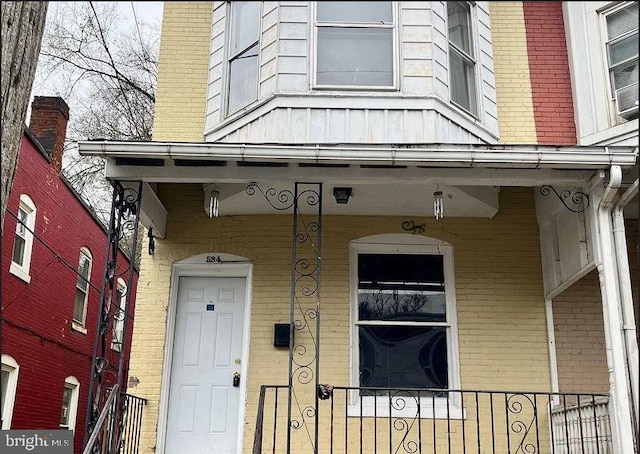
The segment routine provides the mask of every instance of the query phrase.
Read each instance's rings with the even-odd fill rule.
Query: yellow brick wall
[[[500,142],[507,143],[527,143],[532,144],[537,142],[536,128],[534,116],[524,17],[522,2],[490,2],[490,8],[494,58]]]
[[[597,271],[593,271],[576,283],[553,300],[553,311],[558,371],[559,390],[566,392],[608,392],[608,371],[606,355],[603,319],[603,312]]]
[[[503,188],[500,194],[500,212],[492,219],[425,219],[427,235],[452,243],[454,252],[462,388],[475,389],[550,390],[550,380],[541,267],[533,193],[531,189]],[[201,185],[160,185],[159,194],[169,213],[166,240],[157,240],[155,256],[143,255],[133,336],[130,375],[141,382],[129,391],[150,400],[144,411],[141,453],[151,454],[155,445],[167,306],[172,263],[205,252],[229,253],[251,258],[254,262],[252,310],[245,450],[249,453],[255,421],[259,386],[264,383],[287,384],[287,352],[272,347],[273,323],[288,321],[290,295],[291,217],[287,215],[234,216],[211,219],[204,216]],[[349,385],[349,308],[348,245],[351,240],[371,235],[387,233],[406,233],[401,229],[402,217],[325,216],[323,230],[322,317],[322,356],[321,381],[339,385]]]
[[[207,92],[212,2],[164,2],[164,6],[159,61],[159,73],[156,98],[153,134],[153,141],[188,141],[203,142],[203,137]]]

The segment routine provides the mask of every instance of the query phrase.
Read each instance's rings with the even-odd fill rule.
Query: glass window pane
[[[89,278],[90,273],[91,259],[81,252],[79,261],[77,282],[76,286],[86,292],[88,288],[88,284]]]
[[[638,57],[639,48],[638,39],[638,35],[635,34],[631,36],[609,45],[609,64],[614,65],[633,57]]]
[[[469,56],[473,57],[473,49],[471,35],[470,12],[470,8],[468,4],[460,2],[447,2],[448,25],[449,33],[449,41],[453,43],[466,53]]]
[[[428,292],[397,290],[366,290],[358,289],[359,320],[409,321],[442,322],[446,321],[446,305],[444,292]]]
[[[377,326],[360,326],[359,331],[360,353],[360,387],[406,388],[433,388],[446,389],[448,385],[447,350],[446,339],[446,328],[442,327]]]
[[[16,234],[20,235],[20,236],[24,237],[27,231],[25,225],[27,223],[27,219],[28,215],[26,211],[21,208],[19,208],[18,213],[18,221],[16,225]]]
[[[321,85],[360,86],[393,86],[393,42],[391,29],[353,28],[346,28],[318,27],[317,83]]]
[[[613,73],[614,89],[618,89],[626,87],[630,85],[638,83],[639,62],[636,58],[636,60],[623,64],[616,66],[612,71]]]
[[[258,61],[258,46],[257,44],[230,62],[230,78],[229,91],[228,112],[232,113],[249,104],[257,99],[258,71],[257,63]]]
[[[25,245],[25,241],[21,236],[16,235],[15,237],[14,244],[12,260],[15,263],[21,266],[23,265],[24,257]]]
[[[84,325],[84,315],[85,299],[86,293],[77,287],[75,295],[74,308],[74,312],[73,319],[78,322]]]
[[[234,56],[248,46],[257,41],[259,37],[260,11],[260,2],[235,1],[231,2],[232,8],[231,17],[232,15],[232,24],[230,28],[231,32],[231,55]]]
[[[474,65],[466,61],[460,54],[450,47],[450,60],[451,82],[451,99],[460,106],[472,113],[476,112],[475,88]]]
[[[3,369],[1,372],[1,401],[4,402],[6,401],[6,396],[8,385],[8,384],[10,373],[9,371]]]
[[[638,23],[639,19],[638,10],[638,3],[633,3],[633,4],[607,16],[607,21],[608,39],[610,40],[629,32],[638,29]]]
[[[328,22],[363,23],[389,24],[392,23],[392,2],[358,2],[322,1],[317,3],[317,20]]]
[[[69,420],[69,410],[71,398],[73,391],[74,390],[70,388],[66,387],[64,389],[61,415],[60,424],[62,426],[68,426]]]

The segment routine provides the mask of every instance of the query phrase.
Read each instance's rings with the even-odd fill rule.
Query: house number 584
[[[206,257],[206,263],[218,263],[222,262],[222,260],[220,256],[210,255]]]

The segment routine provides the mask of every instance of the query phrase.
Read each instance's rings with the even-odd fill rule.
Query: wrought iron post
[[[320,333],[321,248],[322,218],[322,183],[296,183],[293,208],[292,261],[290,323],[288,408],[287,453],[292,452],[292,430],[305,431],[314,454],[318,452],[318,391],[319,379]]]
[[[105,373],[108,368],[117,377],[116,382],[122,390],[127,390],[124,382],[124,358],[126,354],[126,341],[130,303],[132,294],[138,226],[139,222],[142,190],[142,182],[136,182],[137,189],[126,187],[119,181],[115,181],[114,185],[103,272],[103,278],[92,360],[92,373],[90,378],[83,446],[85,446],[95,426],[106,397]],[[107,357],[109,351],[110,341],[109,335],[113,328],[113,315],[124,310],[124,320],[121,338],[121,345],[118,353],[118,365],[110,364]],[[115,453],[119,450],[121,429],[122,403],[119,392],[115,399],[116,419],[113,423],[110,440],[106,440]],[[120,243],[126,232],[133,229],[130,236],[132,241],[129,257],[129,266],[125,269],[118,269],[118,256]],[[117,297],[117,278],[127,275],[127,288],[124,307],[120,307],[121,303]],[[111,306],[115,307],[112,315]]]

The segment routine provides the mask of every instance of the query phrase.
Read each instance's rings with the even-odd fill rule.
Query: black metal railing
[[[146,399],[133,395],[122,393],[121,396],[124,406],[124,413],[122,417],[122,429],[120,454],[138,454],[142,421],[143,408],[147,403]]]
[[[116,394],[112,391],[119,389],[116,384],[109,393],[98,419],[94,430],[90,435],[87,444],[83,450],[83,454],[138,454],[141,428],[143,407],[148,403],[146,399],[121,392],[119,394],[119,400],[115,398]]]
[[[433,453],[462,454],[472,453],[511,454],[608,454],[612,452],[608,405],[608,396],[604,394],[462,390],[363,388],[320,385],[318,389],[319,404],[317,410],[319,433],[318,444],[309,452],[308,435],[294,428],[287,443],[287,428],[292,424],[287,420],[288,386],[261,386],[254,437],[253,454],[300,453],[394,453],[422,454]]]

